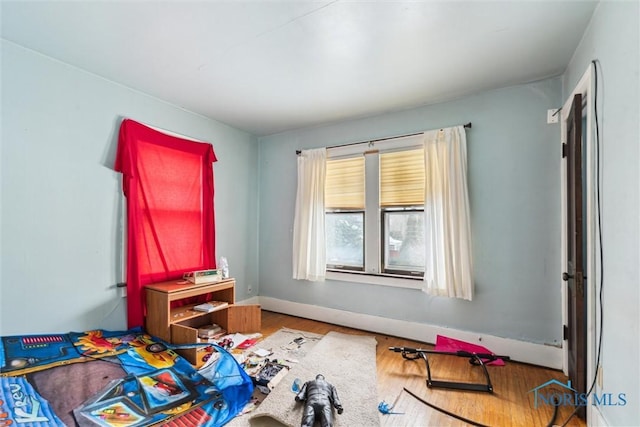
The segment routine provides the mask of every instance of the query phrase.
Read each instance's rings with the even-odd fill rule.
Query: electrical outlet
[[[548,109],[547,112],[547,123],[550,124],[554,123],[558,123],[559,119],[559,109]]]

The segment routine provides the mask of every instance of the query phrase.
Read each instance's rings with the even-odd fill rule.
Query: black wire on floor
[[[549,422],[548,421],[547,427],[553,427],[555,424],[558,414],[560,402],[560,398],[554,395],[552,398],[552,403],[554,407],[552,417]]]
[[[465,418],[461,416],[448,411],[433,404],[432,404],[421,398],[406,388],[402,389],[418,400],[424,404],[436,410],[459,420],[474,426],[481,427],[490,427],[485,425]]]

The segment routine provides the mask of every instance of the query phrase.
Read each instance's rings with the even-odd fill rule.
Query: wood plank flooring
[[[381,425],[387,427],[464,426],[473,425],[449,416],[427,406],[402,390],[406,388],[429,403],[479,424],[495,427],[504,426],[547,426],[553,415],[553,407],[542,403],[536,408],[532,389],[552,379],[566,383],[567,379],[561,371],[508,361],[504,367],[487,366],[495,393],[474,392],[426,388],[426,365],[422,359],[412,361],[403,359],[401,354],[387,350],[391,346],[433,349],[429,344],[404,339],[271,312],[262,310],[262,333],[265,337],[284,327],[322,334],[334,331],[345,333],[371,335],[377,339],[377,377],[379,402],[383,400],[391,405],[395,402],[395,410],[405,414],[399,415],[381,415]],[[470,365],[468,358],[435,355],[429,358],[433,379],[464,382],[482,382],[484,378],[480,367]],[[560,406],[555,424],[562,425],[572,412],[573,407]],[[586,426],[585,422],[574,416],[566,426]]]

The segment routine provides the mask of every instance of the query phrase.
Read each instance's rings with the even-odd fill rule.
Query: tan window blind
[[[355,209],[360,210],[364,209],[365,201],[365,161],[363,156],[353,158],[329,160],[327,162],[325,184],[325,209]]]
[[[424,200],[425,188],[424,184],[425,178],[424,149],[414,149],[410,150],[382,153],[380,155],[380,207],[424,205]]]

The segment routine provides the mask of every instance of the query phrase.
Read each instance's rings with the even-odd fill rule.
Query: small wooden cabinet
[[[261,313],[259,305],[235,305],[235,279],[226,279],[217,283],[196,285],[192,284],[185,284],[180,280],[174,280],[146,285],[146,331],[152,335],[174,344],[192,344],[198,342],[198,328],[215,322],[230,333],[251,333],[260,332],[261,326]],[[228,305],[209,313],[192,310],[196,304],[187,304],[171,309],[171,302],[208,294],[208,301],[226,301]],[[179,353],[193,364],[198,364],[198,348],[178,350]]]

